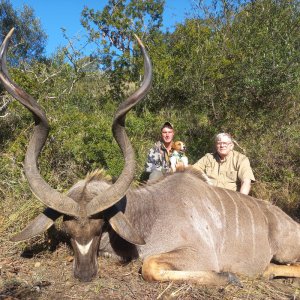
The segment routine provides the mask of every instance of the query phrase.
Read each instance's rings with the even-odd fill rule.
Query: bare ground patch
[[[15,299],[139,299],[246,299],[300,299],[300,281],[296,279],[278,279],[271,281],[259,279],[250,280],[246,278],[240,278],[243,288],[230,285],[222,287],[208,287],[184,282],[180,283],[149,283],[144,281],[139,272],[141,265],[141,261],[136,261],[126,264],[122,264],[110,258],[99,257],[100,270],[98,277],[91,283],[82,283],[72,277],[72,254],[70,250],[65,244],[61,244],[52,251],[43,238],[32,244],[14,244],[2,238],[1,242],[0,259],[0,299],[10,300]]]

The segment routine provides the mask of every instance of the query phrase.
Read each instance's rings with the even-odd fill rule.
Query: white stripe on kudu
[[[82,255],[86,255],[87,254],[92,243],[93,239],[91,239],[90,242],[89,242],[85,245],[83,245],[79,244],[75,239],[75,242],[79,250]]]

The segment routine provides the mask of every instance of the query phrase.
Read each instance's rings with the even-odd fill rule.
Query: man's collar
[[[214,154],[214,158],[215,158],[217,162],[222,163],[226,161],[227,161],[227,159],[231,157],[233,154],[233,150],[231,150],[228,154],[228,155],[224,157],[224,160],[221,160],[221,158],[218,152],[216,151]]]
[[[162,150],[167,151],[167,150],[163,142],[161,141],[157,141],[156,146]]]

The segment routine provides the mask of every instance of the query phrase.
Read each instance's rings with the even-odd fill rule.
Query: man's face
[[[225,136],[218,139],[218,141],[216,143],[216,150],[221,158],[223,159],[224,158],[228,155],[233,148],[233,144],[229,137]]]
[[[168,144],[172,142],[174,135],[174,130],[168,127],[164,127],[161,132],[162,140],[164,144]]]

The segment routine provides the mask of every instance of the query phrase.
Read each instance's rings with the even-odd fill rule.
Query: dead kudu
[[[0,79],[5,89],[32,113],[35,121],[35,129],[29,143],[24,165],[24,171],[33,192],[47,207],[44,212],[37,217],[19,234],[14,237],[12,241],[21,241],[42,233],[50,227],[58,217],[63,216],[65,230],[69,234],[74,251],[74,275],[82,281],[90,281],[97,273],[97,256],[99,249],[123,260],[129,260],[139,257],[143,259],[142,274],[145,279],[151,281],[187,280],[202,284],[212,284],[219,285],[238,281],[234,274],[241,274],[250,276],[263,275],[268,277],[281,276],[300,276],[300,268],[296,265],[287,265],[298,261],[300,257],[300,226],[287,215],[274,205],[236,192],[210,186],[202,178],[201,174],[191,168],[166,177],[156,182],[136,189],[130,187],[134,177],[135,161],[134,152],[125,131],[125,119],[127,112],[139,102],[147,93],[151,87],[152,69],[150,60],[142,42],[138,40],[144,59],[144,80],[140,88],[119,106],[114,118],[112,128],[114,136],[122,151],[125,161],[125,166],[118,180],[113,184],[107,180],[97,171],[88,175],[86,179],[78,182],[64,195],[51,188],[43,179],[39,173],[37,160],[47,138],[49,129],[46,116],[35,100],[12,81],[7,73],[6,60],[7,48],[13,29],[5,39],[0,49]]]

